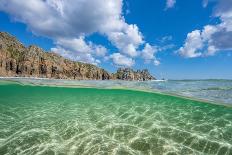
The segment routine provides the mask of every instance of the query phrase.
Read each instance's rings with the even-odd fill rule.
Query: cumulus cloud
[[[201,30],[195,30],[189,33],[188,34],[184,44],[179,50],[179,54],[185,57],[193,58],[194,57],[204,56],[215,55],[216,52],[223,51],[230,51],[232,50],[232,46],[231,42],[232,38],[232,1],[225,0],[221,0],[218,4],[214,13],[214,17],[218,17],[220,19],[220,23],[215,25],[207,25]]]
[[[12,15],[12,17],[16,20],[27,24],[30,29],[35,33],[46,36],[51,37],[79,37],[80,34],[87,34],[95,32],[101,30],[105,30],[107,26],[110,29],[114,29],[121,21],[121,16],[122,0],[110,0],[106,1],[98,0],[87,1],[79,0],[28,0],[24,3],[17,0],[1,0],[0,6],[0,10],[4,11]]]
[[[154,58],[154,53],[158,50],[156,48],[151,46],[151,45],[147,43],[142,51],[142,57],[147,60],[149,60]]]
[[[104,46],[100,45],[96,45],[91,42],[86,42],[84,36],[80,36],[79,38],[60,38],[55,42],[56,46],[50,50],[52,51],[63,56],[72,60],[85,62],[88,63],[94,64],[98,64],[100,61],[95,58],[99,57],[103,57],[106,55],[107,51],[107,50]]]
[[[166,9],[173,8],[175,6],[176,0],[167,0],[166,3]]]
[[[135,25],[122,24],[124,25],[122,29],[119,31],[106,32],[108,33],[108,37],[116,47],[122,51],[122,53],[126,54],[129,56],[134,57],[138,55],[137,49],[139,45],[143,44],[144,41],[143,40],[142,34],[140,33],[137,26]]]
[[[107,37],[110,42],[117,48],[119,52],[130,57],[135,57],[139,55],[139,46],[144,44],[143,36],[136,24],[127,24],[122,13],[123,0],[90,0],[92,1],[84,0],[28,0],[23,3],[17,0],[1,0],[0,7],[0,11],[3,11],[11,15],[12,19],[26,24],[28,27],[34,34],[48,37],[54,40],[56,47],[52,48],[52,50],[73,59],[81,60],[90,62],[91,59],[94,64],[96,55],[104,57],[107,51],[106,48],[101,45],[94,45],[94,43],[86,42],[85,36],[90,35],[93,33],[98,33]],[[81,55],[77,59],[77,55]]]
[[[94,58],[92,54],[91,56],[91,53],[80,53],[71,51],[63,48],[63,47],[58,46],[56,47],[55,47],[51,49],[53,52],[63,56],[69,59],[82,62],[89,63],[96,65],[98,65],[100,62],[100,60]]]
[[[154,65],[157,66],[161,64],[157,57],[156,58],[156,54],[159,52],[162,52],[173,48],[176,45],[170,44],[169,44],[161,46],[153,46],[148,43],[146,43],[140,54],[141,58],[143,58],[145,62],[145,63],[149,63],[153,62]]]
[[[197,52],[197,50],[201,49],[203,45],[201,37],[201,33],[200,30],[197,30],[193,31],[187,35],[187,38],[185,42],[184,46],[179,49],[180,54],[185,57],[189,57],[191,58],[201,56],[201,53]]]
[[[107,50],[104,46],[100,45],[96,45],[91,42],[87,42],[83,36],[78,37],[80,38],[71,38],[73,39],[67,38],[63,38],[57,39],[56,44],[65,48],[65,49],[69,49],[70,51],[74,51],[78,53],[91,53],[97,56],[105,56],[107,52]]]
[[[155,59],[155,53],[159,50],[154,46],[152,46],[149,44],[147,42],[144,48],[141,53],[142,58],[144,59],[146,63],[150,63],[150,61]]]
[[[133,59],[119,53],[112,53],[114,54],[110,55],[110,57],[113,61],[114,64],[118,66],[122,66],[131,67],[134,65],[135,61]]]
[[[96,55],[96,56],[100,57],[104,57],[106,55],[107,51],[107,50],[104,46],[100,45],[96,45],[98,46],[95,46],[94,51]]]

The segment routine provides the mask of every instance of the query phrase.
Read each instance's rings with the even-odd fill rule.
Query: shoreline
[[[78,79],[80,80],[76,79],[64,79],[48,78],[32,77],[1,77],[0,75],[0,79],[30,79],[35,80],[33,79],[38,80],[61,80],[62,82],[62,80],[66,81],[64,80],[69,81],[125,81],[129,82],[127,81],[132,82],[146,82],[146,81],[136,80],[129,80],[113,79],[108,79],[104,80],[94,79]],[[159,82],[165,82],[168,80],[160,80],[156,79],[158,80],[146,80],[148,81]]]
[[[59,80],[76,81],[121,81],[138,82],[150,82],[148,81],[155,82],[159,82],[176,81],[184,81],[188,82],[195,81],[232,81],[232,79],[169,79],[161,80],[163,79],[149,80],[145,81],[135,80],[129,80],[113,79],[104,80],[94,79],[67,79],[69,78],[65,79],[51,78],[35,77],[28,77],[12,76],[7,77],[1,76],[0,75],[0,79],[30,79],[47,80]]]

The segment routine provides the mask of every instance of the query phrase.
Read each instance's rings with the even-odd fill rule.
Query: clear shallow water
[[[232,155],[232,108],[228,107],[189,100],[177,97],[146,92],[116,89],[76,88],[29,86],[27,85],[23,86],[16,84],[8,83],[0,84],[0,154],[60,154],[116,154],[120,155],[135,154],[153,154],[157,155],[162,154],[207,154]]]
[[[86,81],[60,80],[38,79],[30,79],[14,78],[10,81],[15,81],[26,84],[30,83],[38,85],[50,85],[73,86],[87,86],[101,88],[108,88],[117,87],[126,88],[139,89],[143,89],[151,91],[169,93],[185,96],[197,99],[201,99],[224,104],[232,105],[232,80],[180,80],[158,81],[148,81],[144,82],[130,81]]]

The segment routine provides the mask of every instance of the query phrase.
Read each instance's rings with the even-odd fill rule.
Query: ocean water
[[[105,155],[109,154],[122,155],[143,155],[181,154],[185,155],[190,154],[207,154],[232,155],[232,110],[231,106],[218,105],[164,94],[141,91],[121,89],[102,89],[112,87],[112,83],[102,82],[89,82],[85,81],[77,83],[62,81],[31,80],[28,86],[28,80],[20,80],[20,84],[12,82],[0,82],[0,154],[5,155],[19,154],[24,155],[36,154],[41,155],[46,154],[69,155]],[[128,88],[146,88],[147,83],[133,83],[127,82]],[[150,87],[154,89],[160,86],[159,90],[164,89],[169,89],[167,85],[151,82]],[[74,86],[87,85],[91,86],[95,84],[96,88],[70,88]],[[60,85],[60,87],[47,86],[45,85],[52,84]],[[118,87],[125,85],[118,82]],[[199,86],[197,89],[205,89]]]
[[[179,80],[157,81],[147,81],[143,82],[139,81],[88,81],[64,80],[59,80],[43,79],[21,78],[11,78],[6,80],[8,80],[23,83],[21,84],[26,84],[30,83],[34,85],[53,85],[73,87],[82,86],[86,87],[86,86],[90,87],[101,88],[120,88],[139,89],[152,91],[156,92],[160,92],[184,96],[196,99],[200,99],[221,104],[226,104],[232,106],[232,80]]]

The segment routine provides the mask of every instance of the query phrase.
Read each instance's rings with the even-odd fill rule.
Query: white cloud
[[[160,64],[160,61],[156,59],[154,61],[154,65],[157,66],[161,65]]]
[[[95,52],[96,56],[103,57],[106,55],[107,51],[107,50],[104,46],[99,45],[95,46],[95,47],[93,51]]]
[[[161,64],[160,63],[156,58],[155,55],[158,51],[158,48],[154,46],[149,45],[151,44],[146,43],[144,48],[141,53],[142,58],[144,59],[146,63],[150,63],[152,61],[155,63],[153,64],[157,66]]]
[[[105,31],[107,26],[111,30],[117,28],[118,25],[115,23],[121,23],[121,18],[122,0],[109,0],[105,1],[101,0],[94,0],[90,1],[80,0],[28,0],[24,3],[17,0],[1,0],[0,6],[0,10],[4,11],[12,15],[12,17],[16,20],[27,24],[30,29],[35,33],[40,35],[44,35],[50,37],[78,37],[82,34],[88,34],[102,30]]]
[[[189,33],[188,32],[187,38],[183,46],[179,50],[179,54],[185,57],[194,58],[192,57],[206,56],[215,55],[216,52],[223,51],[230,51],[232,50],[232,46],[231,42],[232,38],[232,1],[222,0],[218,3],[218,4],[214,13],[214,17],[219,17],[220,21],[220,23],[215,25],[207,25],[201,30],[195,30]]]
[[[61,55],[72,60],[85,62],[93,64],[97,64],[101,61],[96,62],[96,57],[103,57],[106,55],[107,51],[107,50],[104,46],[100,45],[96,45],[91,42],[86,42],[84,37],[82,36],[78,37],[80,38],[61,38],[57,39],[56,43],[56,47],[52,48],[51,50],[56,53]]]
[[[60,46],[71,51],[73,51],[79,53],[90,53],[97,56],[105,56],[107,52],[107,50],[104,46],[100,45],[96,45],[91,42],[86,42],[84,36],[80,36],[79,38],[63,38],[57,39],[56,44],[58,46]]]
[[[110,55],[110,57],[113,61],[114,64],[120,66],[132,67],[133,66],[135,62],[132,58],[126,57],[126,56],[119,53],[112,53],[114,54]]]
[[[176,0],[167,0],[166,3],[166,9],[173,8],[175,6]]]
[[[142,54],[142,58],[146,59],[144,60],[149,60],[154,59],[154,55],[157,51],[156,47],[151,46],[150,44],[146,43],[145,47],[144,48],[141,53]]]
[[[193,58],[197,57],[204,56],[214,55],[217,50],[218,50],[213,43],[214,42],[213,37],[214,34],[219,30],[217,26],[207,25],[206,25],[203,30],[195,30],[190,33],[188,33],[187,38],[185,41],[185,44],[179,50],[179,54],[184,57],[189,58]]]
[[[126,54],[131,57],[134,57],[138,55],[137,49],[139,45],[143,44],[144,41],[143,40],[142,34],[140,33],[137,26],[135,25],[129,25],[125,23],[121,24],[123,25],[121,30],[118,30],[110,32],[106,32],[109,39],[117,48],[121,50],[122,53]]]
[[[92,44],[87,44],[85,41],[83,36],[82,36],[78,38],[69,39],[65,38],[61,38],[57,40],[56,44],[60,46],[62,46],[66,49],[73,51],[75,51],[79,53],[91,53],[92,48],[91,45]]]
[[[197,50],[201,49],[203,45],[201,37],[201,33],[200,30],[197,30],[193,31],[187,35],[187,38],[185,42],[184,46],[179,49],[180,54],[185,57],[189,57],[191,58],[201,56],[201,53],[197,52]]]
[[[97,65],[100,63],[100,60],[94,58],[91,54],[92,53],[80,53],[71,51],[63,48],[59,46],[52,48],[51,51],[72,60],[88,63],[92,64]]]
[[[99,56],[105,56],[107,50],[102,45],[94,45],[94,43],[85,42],[84,37],[96,32],[107,37],[110,42],[115,45],[119,52],[131,57],[135,57],[139,55],[138,49],[140,45],[144,44],[143,37],[136,24],[127,24],[122,13],[123,0],[47,0],[28,0],[22,3],[20,0],[1,0],[0,6],[0,10],[9,13],[13,20],[25,23],[34,34],[48,37],[54,40],[56,47],[53,49],[59,49],[61,48],[68,51],[70,57],[79,53],[86,54],[87,56],[92,55],[92,57]],[[96,53],[90,52],[94,49]]]

